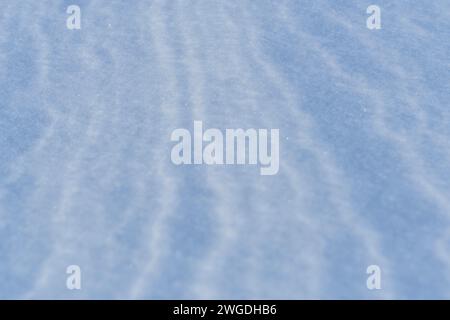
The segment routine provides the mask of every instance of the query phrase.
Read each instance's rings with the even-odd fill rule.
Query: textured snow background
[[[0,0],[0,298],[450,298],[450,2],[446,0],[424,1],[270,1],[266,0],[76,1],[25,1]],[[175,167],[170,160],[170,133],[177,128],[192,128],[193,120],[201,120],[208,128],[280,128],[280,174],[261,178],[257,167],[223,167],[193,166]],[[365,268],[373,263],[382,267],[382,291],[367,291]],[[65,286],[67,265],[78,264],[82,270],[82,291],[68,291]],[[66,8],[75,3],[82,9],[82,31],[66,30]],[[382,31],[366,29],[366,9],[372,3],[382,7]]]

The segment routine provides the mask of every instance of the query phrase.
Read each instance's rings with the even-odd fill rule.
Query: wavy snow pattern
[[[448,298],[450,259],[450,202],[449,57],[450,3],[443,1],[410,3],[381,1],[383,30],[371,31],[365,27],[365,9],[372,2],[318,1],[157,1],[76,1],[82,10],[82,31],[70,31],[65,28],[66,7],[74,2],[56,1],[3,1],[0,20],[0,298],[16,299],[141,298],[198,299],[213,298],[292,299],[315,298]],[[178,127],[192,128],[193,120],[202,120],[208,128],[279,128],[281,135],[280,173],[274,177],[261,177],[254,167],[175,167],[170,160],[170,133]],[[66,267],[72,264],[81,266],[83,290],[74,292],[65,289]],[[365,269],[373,263],[382,267],[382,291],[367,291]]]

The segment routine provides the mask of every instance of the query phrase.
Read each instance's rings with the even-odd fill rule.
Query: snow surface
[[[450,2],[446,0],[424,1],[346,0],[324,1],[265,0],[69,1],[0,0],[0,298],[61,298],[166,298],[171,299],[236,298],[450,298]],[[277,176],[261,176],[254,166],[174,166],[170,159],[170,133],[177,128],[192,128],[194,119],[214,128],[280,128],[280,170]],[[71,291],[66,288],[66,267],[75,264],[82,268],[82,291]],[[366,8],[373,3],[382,7],[382,30],[366,29]],[[366,267],[373,264],[382,268],[382,291],[366,289]],[[66,29],[66,8],[75,3],[82,9],[82,30]]]

